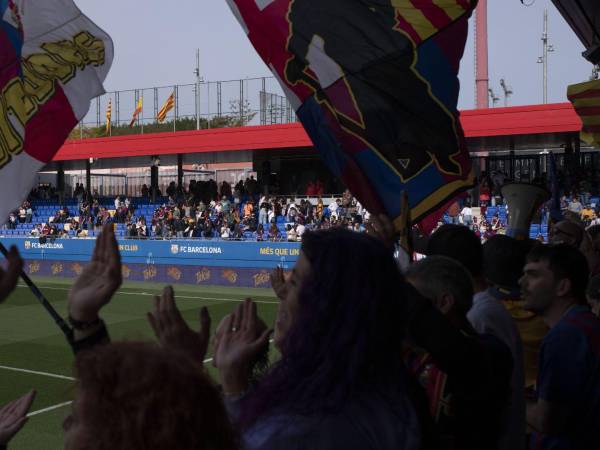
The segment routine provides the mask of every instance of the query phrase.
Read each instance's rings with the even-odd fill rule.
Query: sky
[[[74,0],[84,13],[111,35],[115,44],[115,59],[105,87],[109,91],[193,83],[196,48],[201,51],[201,74],[206,81],[215,81],[270,76],[269,71],[252,47],[224,0],[176,0],[168,2],[161,0]],[[593,67],[580,56],[584,47],[549,0],[524,0],[534,5],[526,7],[519,0],[488,0],[489,54],[490,85],[501,98],[500,78],[504,78],[515,94],[509,99],[509,105],[542,104],[542,65],[537,63],[537,59],[542,53],[543,10],[549,9],[549,28],[550,42],[555,48],[549,59],[549,102],[565,102],[567,85],[588,80]],[[474,19],[472,19],[469,39],[461,67],[461,94],[459,104],[460,109],[472,109],[474,105]]]

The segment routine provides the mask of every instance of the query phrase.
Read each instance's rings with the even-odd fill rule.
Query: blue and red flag
[[[459,90],[458,72],[468,33],[468,19],[476,5],[476,0],[227,0],[253,45],[277,78],[314,144],[335,176],[342,179],[356,197],[373,214],[386,213],[401,228],[401,192],[408,192],[412,223],[421,221],[474,184],[474,178],[457,109]]]

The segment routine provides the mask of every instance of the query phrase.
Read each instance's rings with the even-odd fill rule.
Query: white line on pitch
[[[38,375],[71,381],[75,381],[75,378],[62,375],[44,372],[31,370],[0,365],[0,369],[31,374]]]
[[[52,406],[35,411],[29,413],[28,412],[27,417],[37,416],[36,415],[51,411],[66,406],[70,405],[73,401],[68,401],[66,402],[60,403]]]
[[[176,300],[179,299],[188,299],[209,300],[213,300],[219,302],[231,302],[240,303],[244,301],[243,299],[220,298],[212,297],[192,296],[176,295],[175,296]],[[128,295],[151,296],[160,295],[160,293],[130,292],[119,291],[115,293],[118,295]],[[65,288],[52,287],[44,286],[37,286],[41,289],[54,290],[64,291],[68,291],[71,289]],[[264,304],[278,304],[278,302],[274,301],[254,300],[255,303]],[[23,285],[16,286],[22,288],[26,288],[29,286]]]

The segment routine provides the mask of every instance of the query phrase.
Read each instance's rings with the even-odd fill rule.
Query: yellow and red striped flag
[[[161,123],[165,120],[168,113],[170,111],[174,108],[175,104],[175,92],[173,91],[159,112],[157,116],[157,119],[159,123]]]
[[[131,121],[129,127],[133,127],[139,115],[142,111],[143,105],[143,97],[140,97],[139,99]]]
[[[109,135],[111,130],[112,107],[112,99],[109,99],[109,103],[107,107],[106,116],[106,134]]]
[[[569,86],[567,95],[583,123],[581,138],[586,143],[595,147],[600,147],[600,79]]]

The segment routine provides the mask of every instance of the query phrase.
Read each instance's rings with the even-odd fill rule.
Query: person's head
[[[489,283],[493,285],[511,290],[519,288],[519,278],[521,277],[528,250],[528,243],[523,241],[518,241],[511,237],[504,235],[496,235],[488,239],[483,246],[483,272],[484,276]]]
[[[438,310],[444,314],[454,312],[464,317],[472,306],[472,301],[474,293],[471,276],[464,266],[455,260],[444,256],[430,256],[409,266],[405,274],[407,281],[413,285],[421,295],[429,299]]]
[[[585,294],[589,276],[588,264],[583,254],[578,250],[566,244],[550,245],[540,245],[534,247],[528,254],[522,276],[519,281],[522,298],[525,302],[525,308],[538,314],[542,315],[554,307],[571,303],[585,304],[586,300]]]
[[[116,448],[166,450],[176,448],[215,450],[220,449],[233,450],[237,448],[237,439],[218,392],[199,362],[193,361],[185,354],[160,348],[153,344],[132,342],[111,344],[78,355],[75,363],[78,381],[71,414],[65,421],[65,450],[88,450]]]
[[[389,250],[378,239],[341,228],[304,233],[300,255],[287,283],[287,293],[278,306],[274,339],[282,358],[276,363],[244,407],[242,421],[245,428],[274,408],[301,414],[308,414],[338,410],[351,396],[368,388],[389,386],[393,389],[403,389],[398,381],[403,375],[401,349],[406,316],[404,298],[405,283]]]
[[[427,245],[426,254],[431,256],[436,255],[446,256],[459,262],[467,269],[473,278],[477,278],[482,275],[483,255],[481,242],[474,232],[468,228],[460,225],[446,224],[441,227],[431,236]]]
[[[550,243],[555,244],[566,244],[574,248],[578,249],[582,243],[584,236],[584,229],[579,224],[569,220],[564,220],[557,223],[552,227],[549,239]]]
[[[586,292],[586,298],[589,305],[593,312],[596,316],[600,317],[600,275],[595,275],[597,276],[592,277],[588,284]]]

